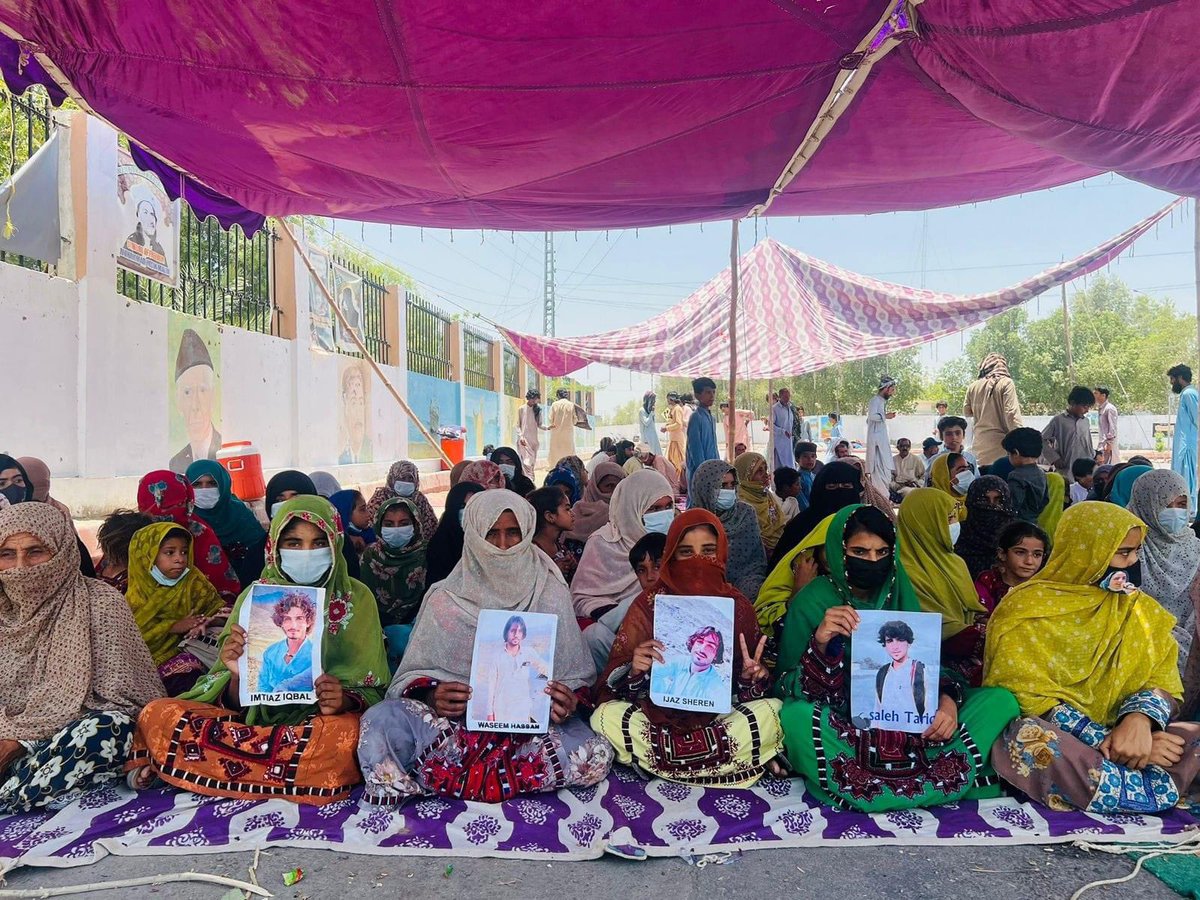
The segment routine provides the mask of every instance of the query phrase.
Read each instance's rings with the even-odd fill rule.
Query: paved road
[[[810,900],[868,900],[899,897],[987,900],[1064,900],[1088,881],[1127,874],[1133,867],[1127,856],[1083,852],[1067,847],[988,847],[888,848],[870,847],[755,851],[722,866],[693,867],[676,858],[631,862],[609,858],[590,862],[549,863],[521,860],[367,856],[297,849],[273,849],[260,854],[258,880],[278,898],[290,900],[359,900],[363,898],[479,898],[483,900],[585,900],[659,898],[674,900],[765,900],[792,895]],[[72,869],[21,869],[9,875],[6,887],[24,889],[114,880],[191,870],[245,879],[254,854],[244,853],[147,857],[110,857],[92,866]],[[169,898],[173,900],[219,900],[227,889],[213,885],[176,883],[88,894],[100,898]],[[1179,896],[1146,872],[1130,883],[1088,892],[1087,899],[1122,898],[1165,900]],[[297,866],[305,868],[305,880],[291,888],[282,886],[281,873]]]

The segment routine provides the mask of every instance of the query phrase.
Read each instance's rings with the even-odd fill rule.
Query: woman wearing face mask
[[[994,740],[1017,713],[1016,703],[1006,690],[964,690],[956,680],[943,678],[935,722],[922,735],[854,727],[849,718],[851,641],[875,638],[856,634],[860,609],[910,611],[921,609],[901,559],[895,559],[896,533],[888,519],[872,507],[852,506],[837,513],[829,527],[824,550],[830,574],[816,578],[791,602],[782,636],[775,692],[785,701],[781,714],[787,758],[822,804],[872,812],[927,806],[999,796],[1000,792],[986,754]]]
[[[489,490],[506,488],[506,482],[505,477],[499,466],[489,460],[473,460],[463,469],[460,481],[473,482]]]
[[[672,781],[738,787],[752,786],[769,770],[781,775],[784,770],[774,758],[780,753],[779,701],[768,698],[770,675],[762,660],[766,639],[759,633],[752,605],[725,578],[727,544],[718,518],[706,510],[692,509],[677,517],[670,529],[656,585],[638,596],[622,623],[605,670],[595,688],[599,704],[591,719],[592,728],[612,742],[618,761]],[[734,645],[718,650],[733,656],[732,712],[718,715],[658,707],[650,698],[650,672],[653,662],[664,663],[664,645],[654,639],[654,605],[657,595],[721,596],[734,598]]]
[[[571,587],[572,599],[578,617],[598,619],[617,608],[623,611],[637,597],[638,581],[628,562],[628,555],[634,543],[649,531],[667,532],[674,517],[673,491],[663,476],[651,470],[645,469],[623,479],[614,490],[611,501],[609,522],[588,539]],[[612,628],[614,634],[619,621]]]
[[[527,497],[536,487],[532,480],[524,474],[524,470],[516,450],[510,447],[498,447],[490,454],[490,460],[499,466],[505,478],[506,488],[523,497]]]
[[[932,465],[931,483],[933,488],[942,491],[954,501],[954,509],[959,522],[964,522],[969,517],[965,499],[967,494],[976,477],[967,459],[960,454],[951,452],[943,454],[935,459]]]
[[[996,557],[996,543],[999,533],[1017,517],[1012,502],[1012,493],[1007,482],[997,476],[985,475],[978,478],[973,482],[967,492],[965,505],[970,517],[961,523],[961,531],[954,545],[955,553],[964,560],[972,579],[994,565]]]
[[[465,540],[462,562],[445,581],[431,588],[415,623],[410,644],[385,700],[365,715],[357,756],[366,780],[365,802],[394,805],[419,795],[445,795],[473,801],[498,802],[518,795],[593,785],[606,778],[613,758],[610,748],[575,715],[579,693],[590,686],[596,674],[576,624],[566,586],[556,568],[532,544],[536,518],[529,504],[507,489],[481,492],[467,508],[464,518]],[[558,618],[552,680],[544,689],[551,698],[550,729],[542,735],[467,730],[465,726],[474,643],[481,609],[503,609],[518,617],[523,613],[551,614]]]
[[[611,498],[618,484],[627,477],[623,469],[614,462],[607,461],[598,464],[583,490],[582,499],[573,505],[575,524],[567,536],[573,540],[586,541],[594,533],[609,523]]]
[[[934,488],[921,488],[908,495],[901,504],[898,516],[899,555],[922,610],[942,614],[942,665],[944,674],[957,675],[965,687],[978,687],[982,677],[983,646],[988,612],[979,598],[965,562],[953,552],[961,527],[956,518],[955,504],[947,494]]]
[[[1200,541],[1189,526],[1186,482],[1178,473],[1168,469],[1150,471],[1138,478],[1132,488],[1129,510],[1147,525],[1147,533],[1139,554],[1141,576],[1140,589],[1154,598],[1178,620],[1173,634],[1180,648],[1179,664],[1185,687],[1184,708],[1190,711],[1195,707],[1200,687],[1200,646],[1195,640],[1197,625],[1196,609],[1200,606]],[[1192,654],[1199,657],[1187,665]]]
[[[76,531],[68,510],[64,506],[48,501],[37,501],[37,483],[22,462],[5,454],[0,454],[0,509],[26,502],[45,502],[62,512],[70,525],[75,536],[80,564],[80,573],[86,577],[96,577],[95,567],[88,551]]]
[[[693,474],[688,496],[689,507],[704,509],[716,515],[726,534],[728,545],[726,576],[730,583],[747,598],[756,598],[767,572],[765,553],[758,520],[753,507],[738,496],[738,472],[723,460],[710,460],[701,464]]]
[[[748,504],[755,513],[766,555],[772,554],[779,541],[787,522],[781,500],[768,490],[771,478],[766,459],[759,453],[747,452],[738,456],[733,463],[737,478],[737,495],[739,500]]]
[[[824,555],[824,548],[829,526],[835,517],[831,515],[825,518],[794,548],[784,555],[765,580],[753,602],[760,627],[768,639],[767,662],[773,669],[778,653],[778,638],[782,631],[787,610],[791,602],[805,587],[819,576],[829,574]]]
[[[788,523],[769,563],[772,572],[786,556],[803,540],[808,537],[821,521],[847,506],[867,502],[864,498],[863,470],[844,461],[836,461],[825,466],[815,477],[810,495],[810,502],[808,507]]]
[[[195,513],[194,488],[185,475],[165,470],[156,470],[145,475],[140,481],[137,492],[138,510],[156,521],[171,521],[183,527],[191,536],[195,566],[215,588],[225,603],[231,604],[241,591],[241,584],[213,529]]]
[[[473,482],[461,482],[451,488],[447,495],[443,514],[426,548],[426,586],[432,586],[448,577],[461,558],[464,545],[463,521],[465,508],[470,499],[486,489]]]
[[[203,459],[194,461],[187,467],[186,478],[192,484],[196,515],[211,527],[227,556],[241,584],[248,585],[260,576],[265,560],[266,532],[252,511],[232,493],[232,480],[227,470],[216,461]]]
[[[171,522],[159,522],[140,529],[132,538],[129,549],[127,600],[139,630],[149,649],[169,697],[188,691],[208,668],[196,655],[180,646],[181,641],[200,637],[211,625],[215,634],[223,624],[229,610],[208,580],[194,567],[191,536],[181,527]]]
[[[385,629],[393,625],[409,625],[415,618],[426,588],[425,554],[426,542],[421,531],[415,504],[407,498],[393,498],[382,505],[376,515],[374,532],[379,536],[364,552],[361,561],[363,581],[376,597],[381,622]]]
[[[1043,572],[1009,593],[990,620],[986,654],[986,683],[1011,689],[1020,705],[1021,717],[1009,725],[991,753],[1000,777],[1027,795],[1055,809],[1082,809],[1096,814],[1166,812],[1200,788],[1200,723],[1174,721],[1183,692],[1178,667],[1178,646],[1171,633],[1176,621],[1156,600],[1140,590],[1139,554],[1147,528],[1134,514],[1110,503],[1084,502],[1070,507],[1062,517],[1051,558]]]
[[[1037,525],[1019,520],[1015,520],[1001,531],[997,539],[996,562],[977,576],[974,583],[978,596],[990,614],[1011,589],[1023,584],[1039,572],[1050,554],[1050,541],[1045,532]]]
[[[438,520],[428,499],[420,490],[420,474],[416,464],[409,460],[401,460],[392,464],[389,470],[386,483],[375,491],[367,505],[368,522],[373,522],[381,505],[388,500],[399,497],[411,500],[417,509],[418,524],[423,534],[432,535],[436,529]],[[457,482],[452,478],[451,483],[452,487]],[[462,468],[466,468],[467,463],[463,463]]]
[[[314,586],[324,588],[323,674],[315,680],[316,704],[240,707],[238,661],[246,651],[246,633],[237,623],[248,591],[239,598],[220,637],[219,660],[192,690],[179,698],[157,701],[146,706],[138,720],[134,748],[128,765],[131,785],[145,789],[156,777],[178,788],[205,795],[251,799],[278,798],[319,806],[345,797],[361,779],[353,756],[345,749],[356,745],[361,714],[380,699],[389,677],[376,602],[365,585],[349,577],[340,550],[344,539],[335,509],[322,497],[303,495],[284,502],[273,517],[262,584]]]
[[[300,496],[319,496],[316,487],[307,474],[294,470],[285,470],[278,473],[269,480],[266,489],[266,503],[268,514],[272,521],[277,512],[290,500]],[[356,580],[361,576],[359,553],[353,541],[345,540],[342,544],[342,555],[346,563],[348,575]],[[339,516],[339,522],[344,535],[348,534],[348,521]]]

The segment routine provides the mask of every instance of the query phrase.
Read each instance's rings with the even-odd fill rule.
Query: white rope
[[[1146,861],[1166,855],[1200,855],[1200,831],[1180,842],[1146,852],[1138,858],[1132,871],[1126,875],[1118,878],[1098,880],[1088,883],[1072,894],[1070,900],[1076,900],[1094,888],[1130,882],[1137,877]],[[1101,845],[1079,840],[1073,845],[1084,851],[1094,851],[1124,855],[1135,851],[1128,845]]]
[[[160,885],[169,882],[185,881],[211,883],[242,890],[250,894],[269,898],[274,897],[271,893],[255,885],[229,877],[193,872],[184,872],[151,876],[126,880],[99,882],[54,888],[12,889],[0,889],[0,898],[43,898],[91,893],[95,891],[143,886]]]

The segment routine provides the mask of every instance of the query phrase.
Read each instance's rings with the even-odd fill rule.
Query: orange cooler
[[[261,453],[250,441],[225,442],[217,454],[217,460],[230,474],[232,481],[232,492],[245,502],[264,499],[266,487],[262,466]]]
[[[465,454],[465,438],[461,437],[440,437],[440,445],[442,450],[450,460],[453,465],[463,461]],[[442,469],[445,470],[452,468],[443,459],[442,464]]]

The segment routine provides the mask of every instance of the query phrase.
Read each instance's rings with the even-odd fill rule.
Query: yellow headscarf
[[[1049,535],[1054,535],[1064,512],[1064,501],[1066,490],[1065,480],[1059,473],[1051,472],[1047,474],[1048,498],[1047,503],[1037,520],[1037,524]]]
[[[770,556],[779,540],[787,523],[781,501],[759,484],[750,481],[750,476],[760,463],[766,467],[765,456],[756,452],[746,452],[736,458],[733,465],[737,475],[738,485],[738,498],[749,504],[755,512],[766,552]]]
[[[754,602],[757,618],[763,633],[769,636],[774,634],[776,624],[784,615],[795,593],[792,563],[798,555],[824,545],[829,527],[836,514],[832,514],[824,519],[792,550],[784,556],[764,581]]]
[[[931,480],[932,486],[948,495],[954,502],[954,507],[959,522],[966,521],[967,515],[966,496],[955,492],[949,470],[948,454],[943,454],[935,459],[931,469]]]
[[[1177,665],[1178,647],[1171,633],[1176,619],[1146,593],[1112,593],[1097,586],[1131,527],[1145,534],[1146,526],[1133,514],[1108,502],[1076,503],[1064,513],[1054,536],[1053,551],[1045,568],[1026,583],[1011,590],[990,618],[985,649],[984,685],[1006,687],[1016,696],[1023,714],[1041,716],[1063,701],[1104,726],[1114,725],[1121,702],[1137,691],[1159,689],[1181,699],[1182,685]]]
[[[897,528],[900,560],[916,592],[922,610],[942,614],[942,639],[954,636],[973,623],[977,614],[986,611],[977,593],[965,562],[954,553],[949,530],[949,517],[954,508],[954,502],[944,491],[932,488],[920,488],[907,495],[898,509]]]

